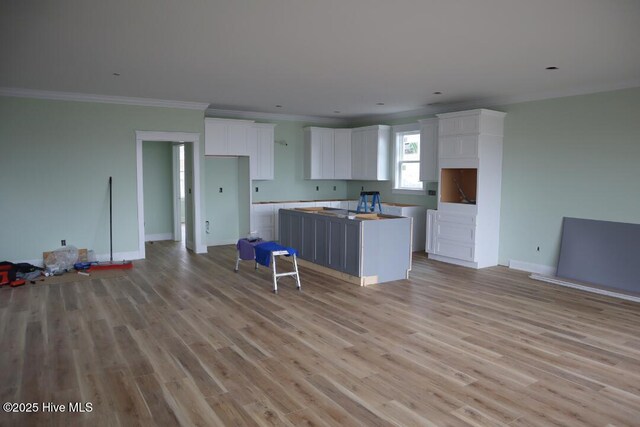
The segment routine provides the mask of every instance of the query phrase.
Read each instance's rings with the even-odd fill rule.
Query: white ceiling
[[[447,103],[530,99],[640,85],[640,0],[632,0],[144,0],[0,0],[0,87],[7,87],[187,101],[206,102],[215,108],[349,118],[421,109],[434,102]],[[546,66],[558,66],[559,70],[547,71]]]

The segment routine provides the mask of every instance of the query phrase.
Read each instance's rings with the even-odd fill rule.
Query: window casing
[[[403,128],[405,129],[394,130],[395,139],[394,162],[394,192],[411,194],[418,193],[424,193],[424,185],[420,178],[420,130],[415,128],[411,129]]]

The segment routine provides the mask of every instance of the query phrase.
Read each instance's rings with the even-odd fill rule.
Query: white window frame
[[[399,185],[400,181],[399,176],[400,170],[399,166],[401,161],[400,160],[401,141],[400,136],[405,133],[412,132],[420,133],[420,125],[417,123],[413,123],[409,124],[392,126],[393,144],[393,164],[392,168],[393,174],[393,184],[392,193],[396,194],[417,195],[426,195],[426,185],[421,180],[423,188],[421,189],[416,189],[400,188]],[[420,160],[414,162],[420,164]]]

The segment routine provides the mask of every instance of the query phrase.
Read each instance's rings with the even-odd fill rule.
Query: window
[[[423,193],[424,189],[423,183],[420,179],[420,131],[413,126],[406,126],[402,127],[394,128],[395,140],[394,188],[395,192],[407,192],[411,193],[416,192]]]

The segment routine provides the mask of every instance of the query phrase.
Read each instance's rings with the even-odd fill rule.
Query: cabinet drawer
[[[436,220],[439,222],[443,222],[454,223],[454,224],[475,226],[476,222],[476,217],[473,215],[456,214],[448,213],[437,211],[436,216]]]
[[[462,260],[470,261],[474,261],[474,246],[457,242],[455,242],[444,239],[437,238],[435,245],[435,254],[445,256]]]
[[[475,241],[475,226],[467,226],[444,222],[436,222],[436,238],[438,239],[442,238],[458,242],[473,244]]]
[[[473,133],[479,132],[479,115],[470,115],[468,116],[464,116],[448,118],[441,118],[438,124],[439,134],[440,136]]]

